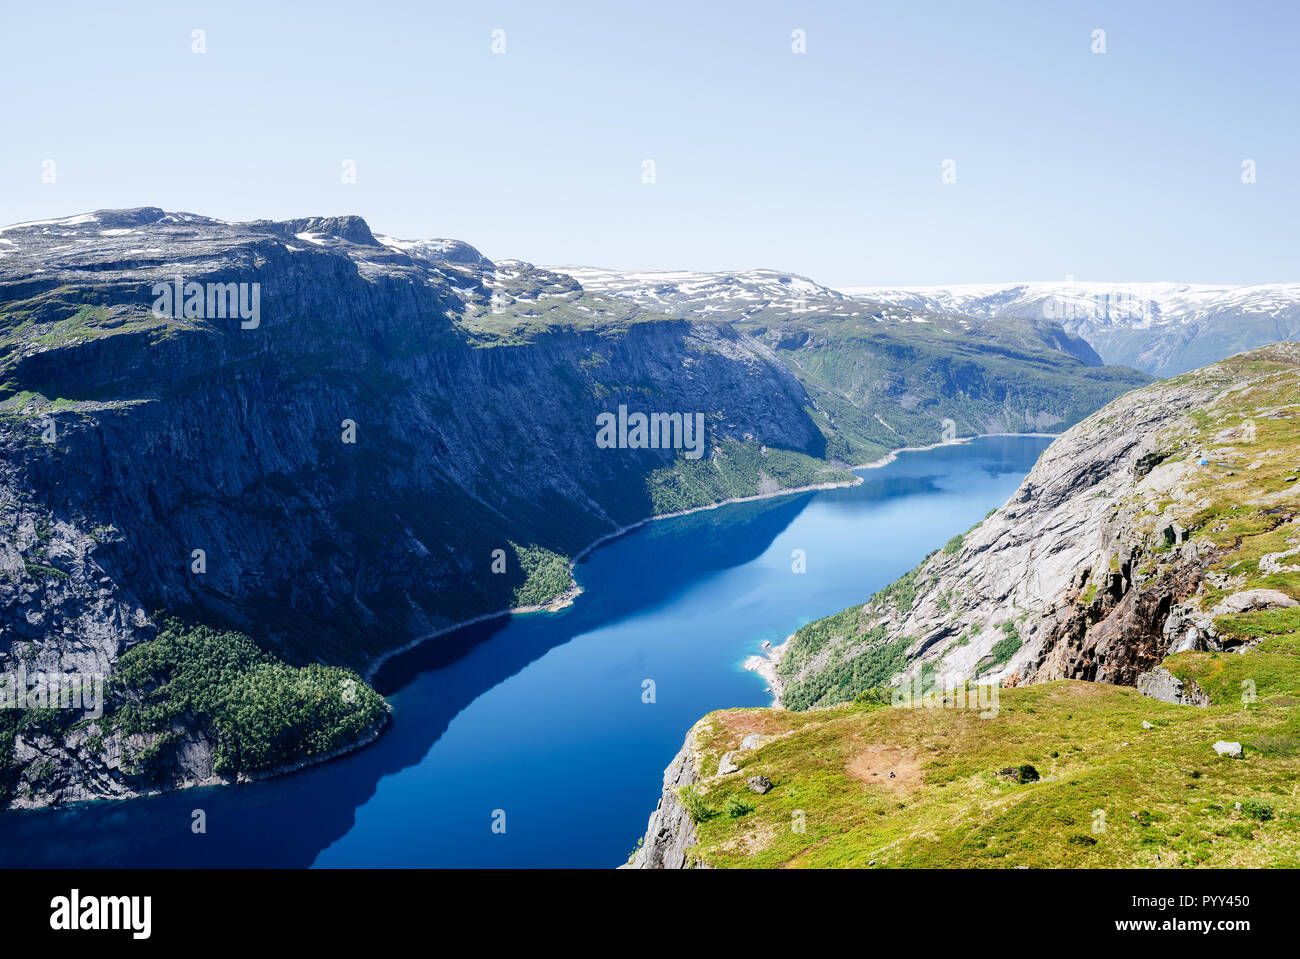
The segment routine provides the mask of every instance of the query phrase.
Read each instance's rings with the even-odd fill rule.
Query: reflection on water
[[[498,618],[448,634],[392,660],[375,678],[394,706],[392,728],[373,746],[294,775],[252,785],[191,790],[151,798],[0,815],[0,866],[617,865],[638,840],[660,791],[662,772],[691,724],[713,708],[767,704],[762,679],[739,668],[742,659],[813,619],[862,601],[1007,498],[1048,441],[1037,437],[1000,437],[901,456],[889,466],[865,472],[863,485],[728,506],[649,524],[592,552],[576,571],[586,592],[561,613]],[[191,834],[191,811],[207,812],[207,834]],[[805,552],[807,573],[791,572],[793,550]],[[505,815],[505,834],[490,830],[497,809]],[[654,681],[655,703],[642,701],[646,679]]]

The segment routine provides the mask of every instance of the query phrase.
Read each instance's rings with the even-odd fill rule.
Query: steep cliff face
[[[7,229],[0,276],[0,498],[7,531],[0,546],[0,671],[110,676],[123,652],[153,635],[158,610],[242,629],[289,662],[363,666],[375,655],[470,615],[553,598],[569,587],[567,558],[601,535],[659,512],[774,488],[851,477],[821,460],[826,442],[800,384],[768,349],[724,324],[661,320],[648,324],[587,298],[572,280],[519,264],[495,265],[455,244],[383,245],[357,217],[237,225],[141,209]],[[56,722],[24,726],[3,756],[7,780],[39,768],[16,785],[21,804],[145,792],[151,784],[124,771],[106,724],[71,732]],[[682,449],[608,449],[596,443],[597,415],[619,409],[703,416],[699,461]],[[131,740],[145,754],[167,738],[169,756],[152,764],[162,785],[216,781],[211,742],[180,716],[171,729]],[[179,277],[183,284],[236,284],[234,297],[218,317],[204,298],[185,316],[186,293],[161,311],[156,301]]]
[[[456,274],[379,245],[356,218],[233,227],[221,224],[144,222],[144,213],[125,219],[100,216],[95,226],[146,233],[132,244],[162,244],[157,255],[118,253],[110,264],[88,252],[35,278],[7,257],[8,283],[0,286],[9,324],[4,432],[11,491],[26,491],[81,530],[106,530],[92,551],[100,573],[128,591],[129,621],[141,607],[189,610],[275,635],[298,654],[350,663],[471,613],[510,605],[522,578],[513,554],[506,575],[493,574],[491,550],[535,545],[569,554],[606,532],[656,512],[654,472],[673,468],[677,450],[600,449],[595,441],[597,414],[617,410],[704,413],[710,457],[724,455],[728,441],[752,441],[817,457],[826,442],[805,411],[810,402],[796,380],[764,348],[724,325],[664,321],[546,329],[511,347],[474,348],[448,315],[460,316],[482,276]],[[260,284],[259,326],[245,330],[238,319],[160,318],[149,312],[151,283],[176,273],[193,282],[233,281]],[[50,263],[49,246],[31,242],[30,262]],[[11,607],[13,629],[41,631]],[[204,550],[204,572],[194,572],[193,550]],[[56,607],[34,598],[24,608]]]
[[[1300,381],[1295,344],[1278,344],[1121,397],[1053,442],[1009,502],[863,606],[803,629],[791,639],[779,668],[786,704],[799,708],[845,701],[865,689],[851,665],[892,656],[905,665],[903,679],[924,673],[947,683],[968,680],[1014,684],[1068,678],[1132,685],[1173,652],[1230,646],[1213,626],[1214,617],[1289,603],[1277,590],[1275,559],[1253,555],[1268,542],[1284,548],[1295,510],[1293,478],[1296,437],[1289,400]]]
[[[658,806],[651,815],[644,840],[624,868],[651,869],[677,869],[693,866],[689,851],[697,842],[694,822],[682,799],[681,790],[691,788],[697,780],[689,736],[687,742],[665,770],[663,789]]]

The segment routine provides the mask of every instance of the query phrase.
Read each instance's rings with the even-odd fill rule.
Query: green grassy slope
[[[696,768],[710,774],[750,731],[766,737],[757,749],[735,753],[739,775],[705,778],[689,795],[700,840],[695,857],[714,866],[1029,866],[1033,867],[1300,866],[1300,606],[1214,616],[1220,640],[1248,640],[1242,651],[1188,651],[1165,658],[1164,667],[1209,695],[1209,708],[1169,704],[1145,697],[1131,688],[1071,680],[996,690],[996,708],[939,702],[913,704],[881,687],[902,665],[887,645],[854,660],[818,687],[787,690],[787,705],[798,707],[857,696],[855,702],[807,711],[725,709],[697,723],[691,738]],[[1211,558],[1198,603],[1207,613],[1227,595],[1257,588],[1274,589],[1300,601],[1300,577],[1279,554],[1300,549],[1300,507],[1295,490],[1300,469],[1300,369],[1294,360],[1252,353],[1190,376],[1221,376],[1226,392],[1164,436],[1163,463],[1205,452],[1209,465],[1191,473],[1189,494],[1136,517],[1137,524],[1180,523]],[[781,669],[789,674],[858,622],[861,606],[802,628]],[[1171,549],[1149,559],[1148,578],[1190,560]],[[876,596],[905,604],[910,583],[906,576]],[[1242,743],[1241,757],[1219,756],[1212,746],[1219,740]],[[745,784],[755,774],[771,779],[772,791],[757,796]],[[1028,764],[1040,777],[1023,783],[1001,772]]]

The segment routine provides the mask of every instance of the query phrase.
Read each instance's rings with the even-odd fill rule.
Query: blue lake
[[[764,680],[740,666],[765,640],[778,644],[801,625],[864,600],[1007,499],[1049,441],[1041,437],[987,437],[965,444],[903,454],[883,468],[862,471],[863,485],[732,505],[648,524],[590,553],[575,571],[585,593],[561,613],[505,617],[447,634],[392,660],[375,679],[394,707],[391,727],[377,742],[356,753],[293,775],[251,785],[188,790],[157,797],[0,814],[0,866],[615,866],[624,861],[642,834],[661,790],[662,774],[692,723],[715,708],[769,704]],[[191,833],[191,813],[205,810],[207,834]],[[795,549],[806,555],[806,573],[791,572]],[[655,702],[642,701],[646,679],[654,681]],[[496,810],[504,811],[505,832],[492,831]]]

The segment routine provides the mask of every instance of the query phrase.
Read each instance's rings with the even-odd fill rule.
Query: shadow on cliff
[[[485,693],[572,638],[665,603],[707,575],[753,561],[808,506],[813,494],[807,493],[705,511],[651,524],[598,549],[599,563],[580,563],[577,573],[586,590],[573,606],[556,614],[533,614],[538,627],[502,634],[512,619],[503,616],[435,638],[395,658],[376,674],[375,685],[387,696],[400,697],[389,728],[375,743],[345,757],[283,777],[244,786],[193,789],[137,800],[92,803],[0,815],[0,867],[305,867],[353,827],[357,810],[373,796],[380,781],[420,762],[463,710]],[[412,688],[421,677],[456,664],[453,682],[431,682]],[[193,833],[194,812],[202,809],[208,832]],[[469,656],[483,646],[490,655]],[[725,535],[741,527],[745,535]]]

